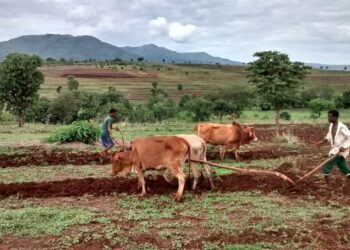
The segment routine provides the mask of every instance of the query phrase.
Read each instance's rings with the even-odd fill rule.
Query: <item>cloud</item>
[[[149,21],[150,33],[151,35],[158,36],[167,36],[172,40],[176,42],[183,42],[187,40],[196,32],[197,28],[197,26],[190,24],[182,25],[182,24],[178,22],[174,22],[168,23],[167,19],[164,17],[158,17],[155,19],[153,19]]]
[[[91,8],[87,7],[88,6],[79,5],[69,10],[67,16],[67,21],[72,22],[76,25],[95,26],[98,24],[100,19],[96,12]]]
[[[153,35],[165,35],[167,34],[169,29],[169,25],[165,17],[159,17],[155,19],[149,21],[150,30],[150,34]]]
[[[169,37],[175,41],[177,42],[181,42],[186,40],[190,38],[195,32],[197,29],[197,27],[196,26],[191,24],[183,25],[179,23],[175,22],[169,25]]]

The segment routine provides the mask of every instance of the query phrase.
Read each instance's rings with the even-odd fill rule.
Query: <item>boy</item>
[[[109,150],[115,145],[114,140],[115,140],[112,133],[112,126],[114,122],[115,118],[117,114],[117,110],[116,109],[112,109],[109,111],[109,115],[104,119],[102,126],[101,133],[101,137],[102,143],[105,148],[100,154],[101,156],[106,157],[108,156],[108,150]],[[115,128],[118,132],[119,130],[119,128]]]
[[[324,140],[316,144],[320,147],[324,143],[328,141],[331,145],[331,149],[329,153],[329,156],[336,155],[334,159],[326,163],[323,167],[323,172],[325,177],[325,181],[329,184],[329,175],[335,165],[336,165],[344,175],[346,175],[347,179],[350,180],[350,170],[347,164],[346,158],[349,154],[350,140],[350,132],[346,125],[338,121],[339,116],[339,112],[336,110],[330,110],[328,113],[328,120],[330,124],[329,131],[327,135]]]

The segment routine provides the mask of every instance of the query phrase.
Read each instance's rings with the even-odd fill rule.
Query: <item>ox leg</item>
[[[170,169],[172,173],[178,180],[178,190],[175,197],[175,201],[179,202],[182,200],[182,196],[185,184],[186,177],[181,168],[181,163],[179,162],[177,163],[172,165]]]
[[[207,164],[203,164],[203,166],[209,179],[211,189],[214,190],[215,188],[212,175],[212,168]],[[206,157],[202,160],[207,161]]]
[[[195,190],[197,186],[200,175],[200,171],[199,173],[197,166],[199,165],[195,164],[192,164],[192,169],[194,177],[194,181],[192,186],[192,190]],[[190,173],[189,176],[190,178]]]
[[[239,154],[238,156],[238,151],[236,148],[234,151],[234,156],[237,161],[240,161]]]
[[[223,145],[221,146],[220,147],[220,157],[223,162],[225,155],[226,151],[226,147],[227,146]]]
[[[133,168],[135,169],[135,170],[137,174],[138,178],[138,186],[141,186],[142,190],[141,192],[141,196],[147,195],[146,194],[145,180],[143,174],[143,173],[139,167],[138,166]]]

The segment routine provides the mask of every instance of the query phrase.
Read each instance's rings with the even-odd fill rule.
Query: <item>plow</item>
[[[297,185],[299,183],[306,179],[315,173],[319,170],[328,162],[332,160],[337,156],[335,155],[328,158],[314,168],[310,171],[295,181],[292,180],[292,179],[285,175],[279,172],[275,171],[264,170],[250,169],[234,167],[226,166],[224,165],[211,162],[199,160],[191,160],[191,162],[194,162],[203,164],[207,164],[218,168],[230,170],[244,174],[252,174],[265,175],[277,177],[290,184],[291,188],[295,188]]]

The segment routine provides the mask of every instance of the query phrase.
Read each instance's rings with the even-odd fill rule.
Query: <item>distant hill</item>
[[[213,63],[228,64],[232,65],[236,64],[238,65],[242,65],[242,62],[234,61],[229,60],[224,58],[214,57],[205,52],[180,53],[175,51],[173,51],[163,47],[159,47],[153,44],[147,44],[149,45],[144,45],[140,47],[122,47],[123,50],[129,53],[134,54],[140,55],[145,58],[149,61],[154,62],[161,62],[164,60],[167,62],[171,62],[173,61],[177,63],[181,63],[188,62],[200,64],[203,63],[210,64],[208,63]]]
[[[141,57],[150,62],[162,62],[164,58],[166,62],[170,62],[181,63],[186,62],[197,63],[214,64],[218,63],[223,64],[242,64],[241,62],[237,62],[217,57],[214,57],[204,52],[190,53],[180,53],[163,48],[152,44],[139,47],[119,47],[103,42],[96,38],[91,36],[79,36],[50,34],[44,35],[29,35],[23,36],[6,41],[0,43],[0,60],[3,60],[7,54],[14,52],[18,52],[38,55],[45,59],[50,57],[57,59],[63,58],[67,59],[82,60],[94,59],[99,60],[109,60],[117,58],[125,60],[136,59]]]

